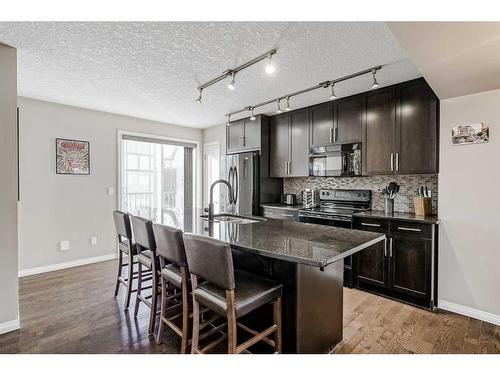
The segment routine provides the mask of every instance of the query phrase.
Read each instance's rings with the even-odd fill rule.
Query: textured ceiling
[[[18,48],[18,95],[39,99],[182,125],[202,128],[223,123],[225,113],[328,80],[381,64],[386,66],[376,75],[380,84],[387,85],[418,77],[419,73],[384,23],[302,22],[202,22],[162,22],[158,23],[68,22],[20,22],[10,23],[2,22],[0,26],[0,41]],[[205,90],[203,104],[196,104],[197,86],[211,79],[223,71],[258,56],[273,47],[279,51],[274,57],[276,72],[272,75],[265,74],[263,61],[237,75],[237,90],[229,91],[223,81]],[[370,88],[371,77],[367,75],[336,85],[336,94],[343,96],[365,91]],[[291,99],[291,106],[296,108],[327,100],[328,90],[320,90]],[[271,105],[257,112],[271,113],[275,109]]]

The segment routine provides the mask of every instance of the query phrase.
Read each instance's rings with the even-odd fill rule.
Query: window
[[[121,209],[134,215],[150,219],[154,222],[176,227],[185,230],[191,230],[193,217],[193,203],[194,159],[196,145],[192,144],[153,138],[154,137],[142,137],[122,134],[121,139],[121,191]]]

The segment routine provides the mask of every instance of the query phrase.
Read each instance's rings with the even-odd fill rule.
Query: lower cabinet
[[[354,255],[354,286],[361,289],[370,291],[430,309],[434,309],[437,302],[435,265],[437,264],[436,237],[435,239],[436,224],[411,223],[393,220],[379,219],[368,219],[354,218],[353,223],[353,229],[373,231],[385,233],[387,237],[386,241],[376,244]]]

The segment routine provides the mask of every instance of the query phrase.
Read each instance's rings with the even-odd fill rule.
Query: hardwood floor
[[[167,329],[163,345],[157,345],[152,337],[148,337],[148,310],[141,306],[138,319],[133,319],[133,308],[125,312],[122,307],[124,298],[123,287],[117,300],[113,299],[116,268],[116,261],[110,261],[42,274],[20,278],[20,303],[21,329],[0,336],[0,353],[179,353],[180,339]],[[434,313],[416,308],[354,289],[344,289],[344,341],[335,349],[336,353],[500,353],[500,327],[456,314],[442,311]],[[130,306],[136,299],[134,294]]]

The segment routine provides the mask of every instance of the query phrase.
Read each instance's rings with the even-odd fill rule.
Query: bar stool
[[[153,228],[160,265],[162,285],[161,288],[161,307],[159,327],[157,335],[157,343],[161,345],[165,324],[181,337],[181,354],[187,353],[189,322],[189,292],[187,263],[182,234],[182,230],[164,225],[154,224]],[[175,304],[179,296],[176,292],[180,288],[181,302]],[[182,317],[182,323],[180,326],[174,322],[180,317]],[[179,308],[182,308],[181,313],[178,313]],[[173,300],[174,304],[169,306]],[[174,311],[173,316],[171,311]]]
[[[133,280],[137,278],[137,274],[134,270],[134,259],[136,252],[135,245],[132,234],[132,230],[130,222],[130,216],[126,213],[119,211],[113,211],[113,217],[118,238],[119,252],[119,263],[114,298],[116,298],[118,294],[120,285],[123,285],[126,289],[125,305],[123,309],[127,310],[129,306],[130,302],[131,293],[136,291],[132,289]],[[127,278],[122,278],[122,271],[125,266],[127,269]],[[123,264],[123,257],[124,255],[128,257],[127,263]]]
[[[276,353],[281,353],[281,293],[282,287],[267,279],[242,271],[234,270],[231,249],[229,244],[211,238],[189,234],[183,234],[187,260],[191,278],[193,301],[193,328],[191,353],[204,353],[215,347],[227,337],[229,354],[235,354],[240,353],[256,343],[262,341],[274,347]],[[209,343],[203,348],[198,348],[200,337],[200,305],[208,308],[216,314],[227,318],[227,333]],[[236,321],[258,308],[272,302],[274,320],[273,325],[263,331],[258,332]],[[238,327],[254,336],[241,344],[237,345],[237,331]],[[203,278],[204,282],[198,284],[198,277]],[[274,340],[267,337],[274,333]],[[220,331],[220,327],[215,327],[216,331]]]
[[[132,228],[134,233],[137,251],[138,271],[138,279],[134,317],[137,317],[140,302],[143,302],[150,310],[149,328],[148,331],[150,335],[153,334],[155,325],[157,305],[158,283],[158,276],[159,264],[156,252],[156,245],[152,226],[153,224],[151,220],[135,216],[131,217]],[[151,288],[151,296],[142,296],[142,290]],[[152,287],[143,287],[143,282],[152,280]],[[143,267],[152,272],[149,274],[144,274]]]

